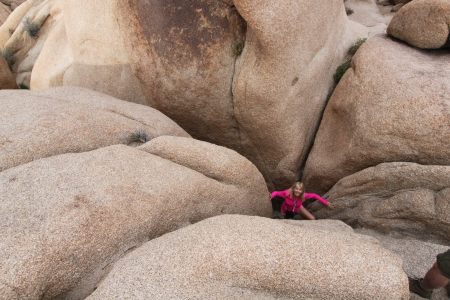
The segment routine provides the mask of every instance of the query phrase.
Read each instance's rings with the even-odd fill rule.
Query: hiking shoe
[[[432,293],[432,291],[424,289],[420,284],[423,279],[416,279],[410,278],[408,277],[409,284],[409,288],[410,292],[414,293],[422,297],[427,299],[431,299]]]
[[[273,211],[272,218],[273,219],[283,219],[283,214],[282,216],[281,212],[277,211]]]

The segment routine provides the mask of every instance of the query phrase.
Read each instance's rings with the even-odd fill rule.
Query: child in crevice
[[[320,202],[325,206],[330,207],[330,203],[325,199],[316,194],[312,193],[305,193],[304,186],[302,182],[295,182],[291,188],[281,191],[275,191],[271,193],[271,200],[272,206],[274,213],[273,218],[279,219],[283,218],[288,219],[300,219],[300,215],[309,220],[314,220],[316,219],[313,214],[306,209],[303,204],[305,200],[312,199],[316,200]]]

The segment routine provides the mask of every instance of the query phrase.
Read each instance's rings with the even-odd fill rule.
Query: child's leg
[[[296,214],[292,212],[286,212],[285,217],[285,219],[294,219],[294,218]]]
[[[281,211],[282,206],[285,200],[284,198],[280,197],[275,197],[271,199],[271,200],[273,211],[273,218],[275,219],[279,219],[283,218]]]
[[[314,220],[316,219],[307,209],[302,206],[299,211],[303,216],[309,220]]]
[[[275,197],[271,199],[272,207],[274,211],[276,211],[280,212],[281,210],[282,204],[284,203],[285,199],[281,197]]]

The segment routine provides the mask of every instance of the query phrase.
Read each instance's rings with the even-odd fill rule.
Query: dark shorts
[[[301,219],[300,215],[292,212],[286,212],[285,217],[285,219],[292,219],[297,220]]]
[[[437,255],[437,264],[438,268],[442,274],[446,277],[450,279],[450,248],[448,251]]]

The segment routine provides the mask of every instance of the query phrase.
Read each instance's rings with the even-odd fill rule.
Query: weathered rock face
[[[345,74],[330,100],[326,110],[311,153],[308,159],[305,172],[306,176],[306,185],[309,190],[324,192],[333,186],[339,179],[371,166],[384,162],[416,162],[421,164],[450,165],[450,83],[447,79],[450,75],[450,54],[443,52],[428,53],[419,51],[408,46],[385,38],[375,37],[364,44],[353,59],[352,68]]]
[[[349,28],[342,0],[323,0],[312,2],[304,0],[288,0],[282,4],[271,1],[254,2],[246,0],[225,1],[199,0],[192,1],[168,0],[109,0],[105,1],[71,0],[56,2],[46,0],[38,5],[30,1],[25,3],[46,15],[46,8],[51,8],[32,54],[36,59],[29,59],[27,65],[32,67],[31,75],[26,72],[17,77],[19,83],[31,83],[31,89],[44,89],[50,86],[76,85],[107,93],[122,99],[152,106],[169,116],[195,137],[233,148],[252,160],[271,182],[281,183],[293,180],[308,151],[329,91],[332,85],[332,75],[352,42],[357,39]],[[53,28],[46,35],[45,25]],[[30,69],[16,67],[16,72]]]
[[[66,299],[82,299],[89,294],[111,264],[128,250],[142,243],[181,226],[223,213],[237,213],[267,216],[271,209],[267,197],[268,193],[263,177],[250,162],[232,150],[188,138],[176,137],[158,137],[141,148],[118,145],[78,154],[66,154],[43,159],[0,172],[0,229],[0,299],[52,299],[59,297]],[[171,149],[165,152],[162,146],[171,145]]]
[[[21,4],[26,1],[24,0],[1,0],[0,3],[0,25],[4,23],[14,9],[15,9]]]
[[[8,17],[11,12],[11,11],[10,7],[4,4],[5,3],[0,3],[0,24],[3,24]]]
[[[446,242],[450,241],[450,166],[427,166],[411,163],[385,163],[364,170],[344,178],[339,181],[328,193],[335,206],[334,210],[321,210],[316,213],[319,217],[340,219],[352,225],[372,228],[385,233],[394,232],[419,238]]]
[[[142,83],[144,96],[147,104],[167,113],[193,136],[223,144],[236,146],[240,144],[237,121],[234,117],[231,86],[235,68],[235,62],[237,53],[233,53],[233,47],[242,47],[245,39],[245,25],[234,7],[222,1],[200,0],[193,1],[175,0],[157,0],[149,1],[136,0],[132,1],[120,1],[118,12],[125,23],[130,24],[125,33],[131,37],[124,45],[129,55],[133,70]],[[221,138],[214,138],[219,131]]]
[[[171,120],[159,112],[151,108],[119,100],[109,96],[80,88],[64,87],[41,92],[17,91],[0,91],[0,171],[38,159],[60,154],[88,151],[115,144],[128,144],[143,143],[155,137],[163,135],[171,135],[189,137],[187,133]]]
[[[64,1],[54,0],[28,0],[11,13],[11,14],[5,22],[0,28],[0,46],[3,56],[16,76],[16,82],[19,87],[30,88],[30,81],[32,70],[36,61],[49,34],[61,18],[61,6]],[[50,65],[54,66],[55,61],[51,61]]]
[[[8,7],[11,11],[15,9],[24,2],[27,0],[1,0],[0,2],[4,5]]]
[[[13,89],[17,88],[16,82],[14,77],[6,61],[3,57],[0,57],[0,89]]]
[[[406,276],[402,270],[400,260],[384,249],[373,239],[355,234],[350,228],[339,222],[282,222],[261,218],[229,215],[209,219],[153,240],[134,251],[115,265],[111,272],[92,295],[88,299],[109,299],[114,297],[140,299],[323,299],[409,299]]]
[[[257,3],[253,1],[233,1],[239,12],[247,23],[248,27],[245,48],[237,63],[233,84],[233,96],[235,116],[239,125],[241,143],[245,148],[247,156],[252,158],[260,169],[276,184],[291,183],[309,151],[330,89],[333,84],[332,76],[353,40],[348,27],[348,23],[342,1],[301,1],[294,0],[285,2],[262,1]]]
[[[394,17],[388,27],[388,34],[418,48],[429,49],[437,49],[449,45],[450,9],[450,2],[446,0],[415,0],[403,7]]]

